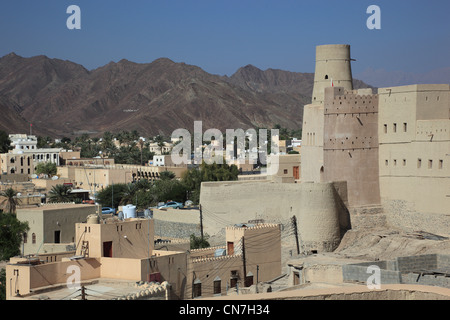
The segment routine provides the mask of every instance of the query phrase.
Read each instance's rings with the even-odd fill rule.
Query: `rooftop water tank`
[[[98,215],[94,214],[92,214],[87,217],[87,223],[90,224],[99,224],[99,219]]]
[[[126,219],[129,218],[136,218],[136,206],[132,205],[133,204],[129,204],[123,207],[124,218]]]

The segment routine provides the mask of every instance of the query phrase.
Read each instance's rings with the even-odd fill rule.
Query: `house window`
[[[395,134],[397,129],[397,125],[395,122],[393,125],[393,131]]]
[[[288,174],[288,170],[286,169],[284,169],[284,174]]]
[[[406,166],[407,160],[405,159],[403,159],[403,166]]]
[[[403,132],[407,132],[407,123],[403,123]]]
[[[387,124],[384,124],[384,132],[386,135],[388,127]]]
[[[394,166],[398,165],[397,164],[397,160],[395,159],[392,161],[394,162]]]
[[[439,160],[439,169],[443,169],[443,160]]]
[[[23,243],[26,244],[27,242],[28,234],[27,233],[23,233]]]
[[[32,244],[36,244],[36,234],[34,233],[32,233]]]
[[[417,166],[417,168],[421,168],[422,160],[420,159],[418,159]]]
[[[388,166],[389,162],[389,160],[385,160],[385,165]]]
[[[428,160],[428,169],[432,169],[433,164],[433,160],[429,159],[431,160]]]

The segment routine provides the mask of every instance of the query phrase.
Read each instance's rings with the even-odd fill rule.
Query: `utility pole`
[[[299,242],[298,237],[297,224],[297,220],[295,215],[291,218],[294,231],[294,233],[296,241],[297,250],[297,254],[300,254]]]
[[[86,298],[85,287],[83,286],[81,286],[81,300],[87,300]]]
[[[114,204],[114,184],[112,180],[111,182],[112,192],[112,196],[111,201],[112,199],[111,207],[116,211]],[[115,211],[114,215],[116,213]]]
[[[244,273],[243,277],[244,281],[244,286],[242,287],[245,287],[246,273],[247,275],[246,268],[246,263],[245,250],[245,246],[244,237],[241,238],[242,246],[242,253],[243,269],[243,273]]]
[[[204,236],[203,229],[203,219],[202,210],[202,206],[200,203],[199,207],[200,217],[200,223],[201,239],[201,245],[199,246],[203,247]]]
[[[259,293],[258,289],[259,277],[259,265],[257,265],[257,269],[256,284],[256,293]]]

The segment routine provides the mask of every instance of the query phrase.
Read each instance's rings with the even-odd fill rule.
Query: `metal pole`
[[[297,254],[300,254],[299,242],[298,238],[297,223],[296,216],[293,216],[292,219],[292,221],[294,232],[295,237],[296,241],[297,250]]]
[[[244,282],[244,286],[245,288],[246,273],[247,275],[246,269],[246,265],[245,248],[244,237],[242,237],[242,254],[243,266],[243,270],[244,276],[243,274]]]
[[[204,237],[203,228],[203,224],[202,207],[200,203],[199,207],[200,215],[200,223],[201,239],[201,243],[200,247],[202,248],[203,247]]]

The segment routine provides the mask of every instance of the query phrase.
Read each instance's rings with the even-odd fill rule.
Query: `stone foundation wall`
[[[386,221],[388,226],[399,228],[409,232],[416,231],[423,231],[440,235],[446,236],[450,235],[450,211],[446,214],[442,214],[419,212],[415,210],[412,204],[402,200],[386,200],[383,205],[386,216]]]

